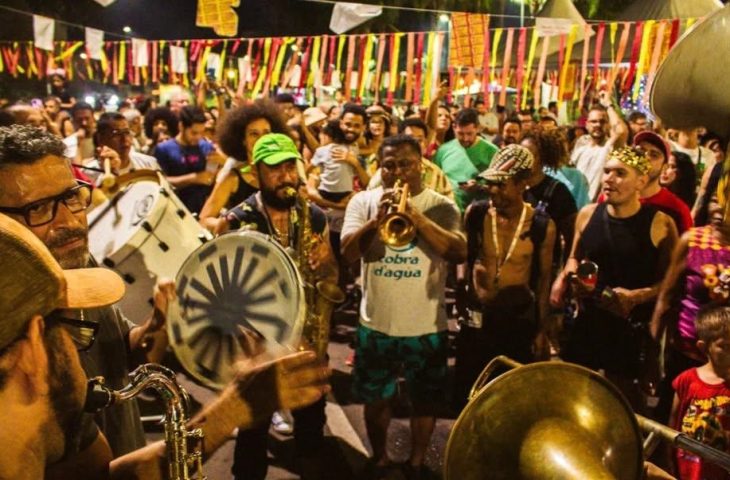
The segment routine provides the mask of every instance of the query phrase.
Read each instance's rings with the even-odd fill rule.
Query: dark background
[[[123,35],[122,28],[127,24],[134,30],[130,35],[148,39],[217,38],[212,29],[195,27],[197,0],[118,0],[108,7],[103,7],[92,0],[0,0],[0,5],[23,11],[30,12]],[[313,35],[331,33],[328,28],[333,6],[329,4],[309,2],[302,0],[242,0],[236,10],[239,17],[238,37]],[[519,26],[520,4],[510,0],[359,0],[365,3],[458,11],[493,13],[492,26]],[[381,16],[355,29],[355,33],[370,32],[417,31],[438,29],[438,14],[389,9],[385,9]],[[32,23],[29,16],[0,10],[0,40],[32,40]],[[636,0],[575,0],[575,5],[585,18],[608,19]],[[83,39],[83,30],[56,24],[56,40]],[[525,0],[524,15],[531,16],[531,9],[538,8],[545,0]],[[501,18],[497,15],[513,16],[510,18]]]

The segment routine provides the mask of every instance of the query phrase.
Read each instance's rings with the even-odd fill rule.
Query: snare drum
[[[89,247],[91,255],[98,263],[116,271],[125,281],[128,291],[119,304],[126,317],[140,325],[151,312],[153,288],[158,278],[167,277],[173,279],[188,255],[210,237],[177,197],[161,173],[150,170],[140,170],[117,178],[118,189],[114,197],[92,210],[89,215]]]
[[[240,359],[244,352],[239,341],[243,330],[254,332],[263,337],[268,351],[275,350],[280,346],[290,348],[298,346],[306,314],[303,283],[293,260],[279,244],[268,236],[255,231],[242,231],[227,234],[206,243],[188,257],[176,278],[177,300],[170,303],[167,319],[167,325],[170,344],[183,367],[194,377],[209,387],[217,389],[223,388],[232,378],[235,360]]]

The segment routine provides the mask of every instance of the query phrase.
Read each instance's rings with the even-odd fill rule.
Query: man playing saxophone
[[[91,348],[99,331],[99,323],[69,317],[74,309],[104,307],[118,301],[124,293],[124,283],[113,271],[98,268],[63,270],[45,245],[26,227],[0,213],[0,249],[3,253],[3,267],[0,271],[0,416],[3,427],[0,431],[0,479],[42,479],[47,466],[61,460],[69,445],[78,442],[81,432],[83,406],[87,399],[86,375],[82,369],[78,352]],[[227,441],[235,427],[248,428],[266,418],[277,408],[297,408],[317,400],[328,391],[327,370],[314,364],[315,356],[312,352],[299,352],[270,362],[259,356],[239,364],[235,378],[214,402],[204,407],[187,425],[188,430],[200,429],[205,440],[203,460]],[[166,449],[174,447],[157,442],[117,458],[93,478],[158,480],[167,478]],[[82,469],[96,464],[96,459],[86,456]],[[63,478],[79,478],[78,472]]]
[[[308,312],[303,334],[306,348],[316,351],[321,360],[325,361],[331,309],[326,307],[326,298],[335,299],[340,293],[336,287],[338,269],[328,241],[327,221],[324,212],[301,195],[299,191],[303,184],[300,172],[302,159],[292,140],[286,135],[273,133],[262,136],[256,143],[253,150],[253,162],[259,178],[260,190],[238,206],[230,210],[218,223],[216,234],[245,227],[270,235],[292,254],[305,284],[305,294]],[[294,412],[294,435],[301,476],[304,480],[324,478],[322,460],[319,456],[324,439],[325,411],[325,398],[316,403]],[[264,480],[268,469],[266,440],[269,423],[263,423],[258,428],[239,432],[234,457],[233,473],[237,480]]]
[[[382,176],[383,186],[356,194],[347,206],[342,233],[342,250],[345,260],[351,263],[362,259],[363,292],[357,336],[353,388],[355,395],[365,403],[365,421],[374,456],[368,478],[379,478],[385,475],[390,462],[386,454],[386,435],[391,414],[390,402],[395,395],[397,379],[403,367],[413,407],[411,422],[412,449],[409,461],[405,466],[407,478],[421,478],[425,454],[435,423],[435,407],[443,405],[447,367],[447,327],[444,294],[448,262],[462,263],[466,257],[466,241],[461,229],[460,213],[453,201],[421,185],[421,145],[411,137],[399,135],[384,140],[378,153]],[[391,191],[397,180],[408,187]],[[400,205],[396,212],[391,211],[394,204]]]

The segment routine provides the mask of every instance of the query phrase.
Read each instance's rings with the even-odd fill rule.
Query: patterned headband
[[[628,166],[632,167],[637,170],[642,174],[647,174],[651,169],[651,164],[644,154],[640,151],[633,147],[624,146],[613,150],[610,154],[609,158],[618,160]]]

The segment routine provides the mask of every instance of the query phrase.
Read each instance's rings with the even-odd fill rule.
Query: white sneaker
[[[293,432],[293,427],[294,421],[290,411],[288,410],[284,410],[282,411],[277,411],[273,413],[271,422],[274,430],[278,433],[285,435],[291,435]]]

